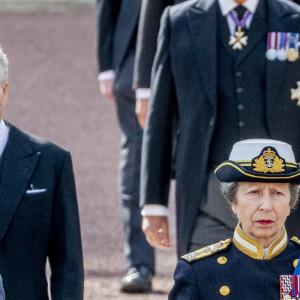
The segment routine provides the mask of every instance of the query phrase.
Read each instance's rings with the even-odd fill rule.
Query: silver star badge
[[[296,89],[291,89],[291,99],[294,100],[298,100],[297,105],[300,106],[300,81],[297,82],[298,88]]]

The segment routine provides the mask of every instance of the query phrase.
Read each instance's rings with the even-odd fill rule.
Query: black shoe
[[[152,288],[152,274],[148,267],[144,266],[137,267],[139,268],[134,267],[130,268],[126,275],[122,278],[120,291],[124,293],[143,293],[150,292]]]

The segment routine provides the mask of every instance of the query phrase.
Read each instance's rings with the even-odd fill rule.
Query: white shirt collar
[[[229,13],[231,11],[239,5],[233,0],[218,0],[219,2],[220,8],[223,16],[227,16]],[[260,0],[248,0],[242,5],[246,8],[253,14],[255,13],[257,6]]]
[[[8,140],[9,130],[2,118],[0,125],[0,156],[1,156],[4,150]]]

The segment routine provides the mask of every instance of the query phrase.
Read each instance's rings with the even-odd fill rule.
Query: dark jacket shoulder
[[[36,153],[40,152],[42,154],[41,157],[47,157],[47,159],[63,161],[66,155],[69,155],[69,151],[51,142],[29,133],[21,130],[15,126],[7,122],[6,123],[9,129],[9,136],[8,145],[13,145],[14,151],[17,155],[21,156],[32,153]]]

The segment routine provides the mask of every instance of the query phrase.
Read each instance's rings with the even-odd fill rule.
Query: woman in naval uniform
[[[291,146],[280,141],[256,139],[238,142],[233,147],[229,160],[222,163],[216,168],[215,173],[221,183],[221,189],[232,208],[239,221],[232,240],[227,239],[183,256],[178,263],[174,276],[175,283],[169,295],[169,300],[180,299],[232,299],[255,300],[266,299],[270,300],[281,299],[287,300],[294,299],[300,299],[299,282],[293,284],[282,279],[283,287],[280,286],[280,275],[300,275],[300,264],[298,265],[300,250],[300,241],[294,237],[288,240],[287,234],[284,224],[286,219],[297,203],[299,195],[300,173],[299,164],[296,163]],[[288,279],[295,278],[295,283],[298,277],[290,277]]]

